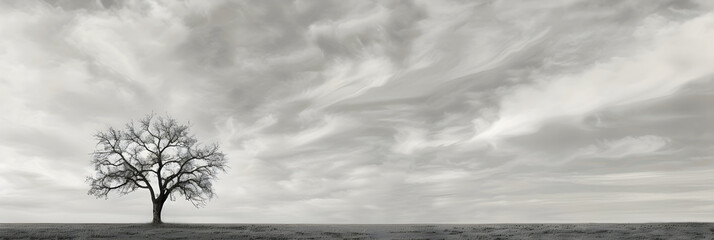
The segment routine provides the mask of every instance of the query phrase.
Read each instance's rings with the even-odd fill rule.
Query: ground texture
[[[426,224],[420,225],[346,225],[274,224],[165,224],[158,226],[146,224],[0,224],[0,239],[711,239],[714,235],[714,223],[649,223],[647,224],[493,224],[459,225]]]

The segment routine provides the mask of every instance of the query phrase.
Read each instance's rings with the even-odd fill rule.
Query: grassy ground
[[[318,225],[296,224],[165,224],[158,226],[146,224],[0,224],[0,239],[711,239],[714,234],[714,223],[653,223],[651,224],[489,224],[467,225]]]

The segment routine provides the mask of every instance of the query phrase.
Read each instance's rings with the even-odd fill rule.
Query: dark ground
[[[648,223],[646,224],[425,224],[403,225],[351,225],[303,224],[165,224],[158,226],[147,224],[0,224],[0,239],[711,239],[714,235],[714,223]]]

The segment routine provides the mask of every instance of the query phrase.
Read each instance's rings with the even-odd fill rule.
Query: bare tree
[[[167,199],[175,200],[176,195],[180,195],[198,207],[203,205],[214,196],[212,183],[218,172],[225,172],[226,164],[225,156],[216,144],[206,146],[199,144],[193,135],[189,134],[189,126],[178,124],[175,119],[168,117],[162,117],[151,114],[140,120],[137,126],[133,121],[127,124],[123,131],[111,128],[104,132],[99,132],[94,136],[98,142],[96,151],[92,153],[92,163],[97,175],[88,177],[87,181],[91,186],[88,194],[106,198],[109,192],[115,191],[123,195],[141,188],[146,189],[150,192],[153,205],[153,224],[162,223],[161,214],[164,204]]]

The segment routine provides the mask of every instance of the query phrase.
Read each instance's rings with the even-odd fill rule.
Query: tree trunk
[[[164,201],[157,200],[153,205],[153,217],[152,224],[161,224],[162,222],[161,218],[161,214],[164,202]]]

